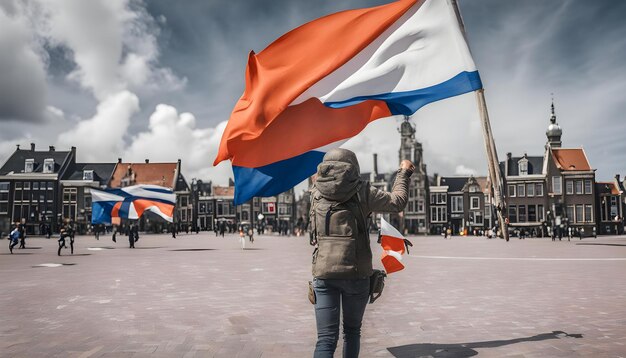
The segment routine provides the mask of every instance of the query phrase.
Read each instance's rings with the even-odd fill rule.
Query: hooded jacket
[[[313,197],[320,196],[329,201],[340,203],[352,198],[358,191],[360,209],[353,214],[361,216],[356,218],[359,223],[367,223],[367,217],[373,212],[401,212],[405,207],[407,202],[409,181],[412,171],[399,169],[391,192],[383,191],[371,186],[369,182],[361,180],[359,164],[355,154],[351,151],[339,148],[327,152],[322,161],[318,166],[317,175],[312,192]],[[370,246],[368,227],[364,227],[358,232],[356,249],[357,253],[357,269],[353,279],[369,277],[372,273],[372,254]],[[314,276],[316,270],[314,266]]]

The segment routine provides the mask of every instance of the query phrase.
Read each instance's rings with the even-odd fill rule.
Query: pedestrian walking
[[[444,239],[447,239],[448,237],[448,229],[444,227],[443,233]]]
[[[373,212],[401,212],[407,204],[409,179],[414,170],[413,164],[407,160],[402,161],[391,192],[382,191],[361,180],[359,166],[355,153],[345,149],[334,149],[326,153],[317,170],[317,178],[311,192],[312,203],[310,213],[315,249],[313,255],[313,287],[318,338],[315,350],[314,357],[333,357],[339,336],[341,312],[343,309],[344,357],[358,357],[360,349],[360,341],[362,320],[370,293],[370,277],[373,273],[372,264],[372,255],[367,227],[367,217]]]
[[[112,228],[112,241],[115,242],[116,242],[117,229],[117,225],[113,225]]]
[[[130,248],[135,248],[136,237],[137,238],[138,238],[138,234],[137,230],[138,230],[135,224],[131,223],[128,229],[129,247]]]
[[[74,251],[74,238],[73,227],[68,221],[62,228],[60,234],[60,236],[58,242],[59,245],[58,250],[58,256],[62,255],[61,254],[61,249],[63,248],[67,248],[66,243],[66,239],[69,238],[70,242],[71,255]]]
[[[224,237],[226,229],[226,224],[223,220],[220,224],[220,229],[219,227],[220,234],[223,238]]]
[[[11,255],[13,252],[13,248],[18,244],[20,236],[19,227],[19,225],[15,225],[14,229],[11,232],[9,236],[9,240],[10,240],[9,244],[9,248]]]
[[[25,226],[25,219],[22,219],[18,227],[19,232],[19,236],[20,244],[19,249],[25,249],[25,241],[26,237]]]
[[[242,247],[242,250],[245,250],[245,235],[243,229],[240,229],[239,231],[240,243]]]

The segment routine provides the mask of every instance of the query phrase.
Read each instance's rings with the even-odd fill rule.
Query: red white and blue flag
[[[387,274],[399,271],[405,267],[402,263],[402,255],[406,252],[405,239],[401,233],[394,227],[382,218],[381,219],[381,227],[380,231],[381,239],[381,245],[383,249],[381,260]]]
[[[482,84],[461,29],[451,0],[401,0],[383,6],[339,12],[302,25],[279,38],[258,54],[250,53],[247,67],[245,91],[235,106],[223,135],[214,166],[224,160],[231,159],[235,180],[235,203],[240,204],[256,196],[271,196],[287,190],[313,174],[326,151],[337,147],[363,130],[371,121],[394,115],[411,115],[426,104],[482,88]]]
[[[155,185],[137,185],[116,189],[111,189],[101,190],[91,189],[92,201],[92,224],[112,224],[112,218],[131,219],[138,219],[147,211],[154,213],[169,222],[173,222],[174,211],[176,202],[176,197],[173,191],[167,188]]]

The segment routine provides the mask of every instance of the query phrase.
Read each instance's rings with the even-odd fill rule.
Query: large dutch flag
[[[92,224],[111,224],[112,218],[117,217],[124,219],[138,219],[147,211],[152,212],[169,222],[173,221],[176,197],[172,190],[167,188],[155,185],[136,185],[117,189],[98,190],[94,189],[91,190],[92,200]]]
[[[315,20],[295,29],[279,38],[258,54],[251,53],[248,60],[245,91],[235,106],[223,135],[214,165],[226,159],[231,159],[235,180],[235,203],[240,204],[256,196],[271,196],[287,190],[313,174],[327,150],[337,147],[363,130],[371,121],[394,115],[411,115],[426,104],[482,88],[482,84],[461,29],[451,0],[401,0],[389,4],[372,8],[344,11]]]

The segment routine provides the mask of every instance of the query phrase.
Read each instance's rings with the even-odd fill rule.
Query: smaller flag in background
[[[405,267],[402,263],[402,255],[406,252],[405,243],[405,238],[390,224],[381,217],[381,228],[380,232],[381,236],[381,245],[383,249],[381,260],[387,274],[399,271]]]
[[[173,222],[173,218],[176,201],[176,196],[171,189],[154,185],[136,185],[117,189],[98,190],[94,189],[91,190],[92,198],[92,224],[111,224],[113,218],[132,219],[138,219],[147,211],[153,212],[168,222]]]

